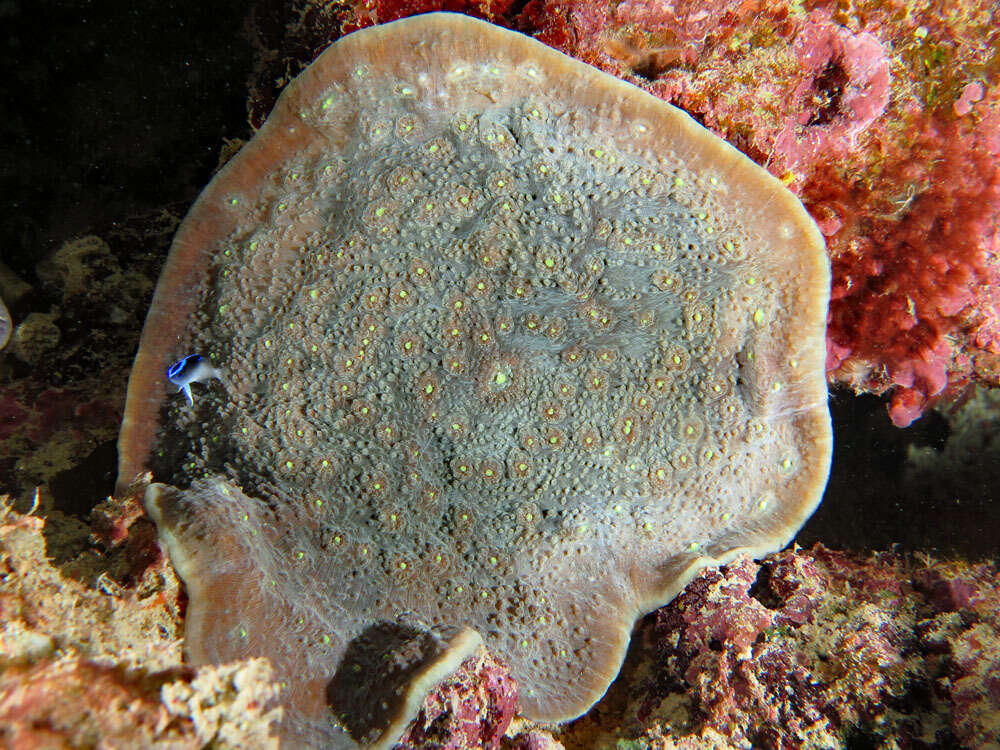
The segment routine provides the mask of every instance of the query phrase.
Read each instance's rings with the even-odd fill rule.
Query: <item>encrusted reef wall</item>
[[[282,86],[341,33],[429,10],[459,10],[526,33],[678,105],[782,179],[801,197],[826,236],[834,273],[827,362],[830,381],[856,391],[888,395],[889,416],[902,427],[935,406],[946,415],[952,432],[943,449],[912,448],[896,476],[909,503],[901,517],[991,490],[983,459],[996,453],[1000,375],[1000,19],[988,2],[778,2],[706,3],[467,0],[457,2],[260,0],[250,18],[259,58],[246,101],[251,125],[260,126]],[[190,166],[205,156],[191,150],[178,161],[187,186],[157,199],[167,208],[149,211],[149,195],[125,200],[89,192],[72,225],[94,228],[58,235],[59,221],[39,232],[44,259],[23,260],[0,248],[0,297],[11,312],[10,339],[0,357],[0,743],[19,748],[106,746],[173,748],[273,746],[274,700],[280,689],[261,660],[193,670],[183,664],[181,642],[186,599],[134,494],[110,499],[114,451],[128,371],[152,289],[174,228],[205,177]],[[517,716],[517,686],[494,656],[481,651],[428,698],[402,748],[839,748],[843,747],[1000,748],[1000,592],[996,563],[940,559],[911,551],[920,545],[907,536],[907,551],[847,553],[815,546],[703,572],[675,601],[642,621],[621,677],[593,712],[564,728],[531,726]],[[140,140],[118,156],[137,168],[179,159],[165,140]],[[214,132],[201,134],[215,161],[237,147]],[[970,535],[996,517],[981,503],[967,525]],[[249,135],[236,124],[229,136]]]
[[[927,556],[884,553],[865,556],[829,550],[819,545],[810,550],[790,549],[756,562],[747,559],[701,573],[674,602],[650,615],[640,624],[622,674],[605,697],[588,715],[564,727],[532,726],[517,717],[517,686],[501,663],[482,650],[430,695],[401,743],[400,748],[517,748],[523,750],[566,748],[829,748],[854,747],[991,748],[1000,743],[1000,588],[996,564],[940,561]],[[271,724],[280,716],[273,703],[280,691],[263,659],[192,670],[182,664],[180,638],[185,600],[172,570],[160,553],[135,496],[103,502],[92,515],[88,548],[57,567],[49,554],[53,520],[14,510],[7,498],[0,506],[0,742],[9,747],[104,746],[137,748],[272,747]]]
[[[591,714],[570,727],[562,739],[565,744],[650,747],[663,740],[688,749],[712,746],[768,748],[907,747],[990,747],[1000,740],[993,717],[997,711],[998,637],[996,566],[971,565],[884,553],[865,557],[832,551],[818,545],[810,550],[786,550],[757,563],[746,559],[725,568],[703,572],[675,601],[650,616],[642,626],[642,640],[616,686]]]
[[[88,548],[55,566],[52,551],[59,548],[59,513],[50,518],[14,510],[9,496],[0,499],[0,746],[12,748],[96,747],[125,748],[277,747],[269,736],[271,723],[278,716],[272,704],[278,688],[270,680],[270,666],[263,660],[193,670],[182,665],[181,646],[183,599],[178,580],[158,548],[136,497],[110,500],[93,510],[90,540],[74,535]]]

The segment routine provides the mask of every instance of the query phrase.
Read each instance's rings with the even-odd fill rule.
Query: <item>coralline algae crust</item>
[[[459,15],[430,14],[346,36],[289,86],[261,131],[214,179],[182,225],[159,283],[131,379],[120,448],[120,483],[149,466],[164,484],[151,486],[146,503],[190,596],[185,645],[194,664],[267,656],[284,685],[282,737],[289,746],[389,746],[430,688],[484,642],[519,682],[522,713],[537,720],[562,721],[587,711],[617,675],[635,618],[668,601],[705,565],[783,546],[816,505],[828,473],[831,441],[823,365],[829,270],[819,233],[796,199],[764,171],[670,105],[522,36]],[[196,385],[194,406],[167,390],[166,366],[193,351],[205,355],[222,372],[221,381]]]

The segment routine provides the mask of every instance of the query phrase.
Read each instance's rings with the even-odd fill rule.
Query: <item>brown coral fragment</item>
[[[669,601],[702,567],[784,545],[817,504],[829,467],[830,433],[823,365],[829,273],[820,235],[796,199],[768,174],[678,110],[525,37],[457,14],[429,14],[349,35],[336,43],[288,87],[265,126],[209,185],[178,232],[151,309],[131,379],[120,445],[120,482],[149,466],[164,484],[152,486],[145,501],[190,595],[185,648],[196,665],[267,655],[284,690],[282,736],[290,748],[392,744],[416,699],[462,660],[478,637],[510,667],[526,717],[556,722],[581,714],[602,695],[620,668],[635,618]],[[200,388],[193,406],[167,392],[166,367],[191,351],[203,354],[223,375]],[[362,697],[389,686],[394,697],[371,701]],[[344,349],[363,327],[361,348]],[[421,499],[425,487],[436,487],[433,503]]]

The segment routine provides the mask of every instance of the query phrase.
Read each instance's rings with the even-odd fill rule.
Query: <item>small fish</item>
[[[220,379],[220,372],[199,354],[191,354],[179,360],[170,366],[167,371],[168,380],[179,387],[179,391],[183,391],[193,406],[193,400],[190,385],[196,382],[206,382],[213,378]]]

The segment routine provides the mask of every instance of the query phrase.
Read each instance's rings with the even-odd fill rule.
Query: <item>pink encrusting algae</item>
[[[654,613],[639,627],[638,647],[627,669],[606,700],[560,735],[567,747],[708,748],[839,748],[854,745],[977,749],[997,746],[1000,731],[995,718],[1000,707],[1000,631],[996,564],[943,563],[925,557],[878,553],[867,557],[829,550],[819,545],[810,550],[790,549],[755,562],[745,558],[722,568],[703,571],[673,602]]]

